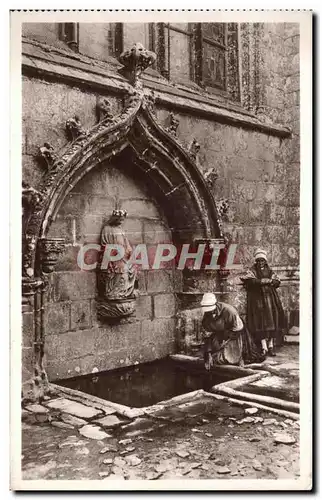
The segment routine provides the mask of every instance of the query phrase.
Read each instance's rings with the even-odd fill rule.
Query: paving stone
[[[118,417],[114,415],[110,415],[106,416],[97,420],[94,420],[94,422],[105,428],[112,428],[120,426],[123,422],[124,424],[124,420],[122,420]]]
[[[252,463],[252,467],[257,471],[261,471],[262,469],[262,465],[258,460],[254,459]]]
[[[214,464],[218,466],[223,466],[221,467],[227,466],[227,460],[219,459],[221,458],[218,458],[214,459]]]
[[[106,416],[107,415],[111,415],[116,413],[116,410],[112,407],[104,406],[102,409]]]
[[[129,446],[131,447],[127,447],[125,451],[130,452],[131,452],[135,450],[135,447],[133,446]]]
[[[245,409],[245,413],[251,415],[256,414],[258,412],[258,408],[254,407],[250,407],[252,408],[247,408]]]
[[[239,425],[245,423],[254,423],[254,418],[250,417],[246,417],[242,419],[235,422]]]
[[[66,423],[77,427],[86,425],[87,423],[85,420],[74,416],[67,413],[65,414],[63,414],[65,413],[61,414],[61,419]]]
[[[103,472],[99,472],[99,476],[101,477],[105,477],[104,478],[110,475],[110,472],[108,471],[101,471]]]
[[[272,425],[274,425],[276,423],[276,419],[272,419],[274,418],[270,419],[265,419],[263,422],[263,426]]]
[[[120,467],[122,467],[126,465],[126,461],[122,458],[118,457],[115,457],[113,462],[115,466]]]
[[[163,472],[157,472],[149,471],[151,472],[147,472],[146,477],[147,480],[155,480],[160,478],[163,474]]]
[[[24,409],[21,412],[21,416],[22,422],[26,422],[27,423],[32,424],[36,423],[36,416],[35,414]]]
[[[155,423],[151,419],[145,418],[141,418],[139,417],[132,422],[122,426],[122,431],[125,431],[129,435],[130,431],[133,436],[132,432],[135,431],[140,431],[148,429],[151,429],[155,427]]]
[[[37,423],[41,423],[50,422],[52,420],[50,414],[39,413],[34,413]]]
[[[86,419],[101,415],[102,411],[82,404],[65,398],[57,398],[59,399],[52,400],[45,404],[50,408],[52,408],[60,410],[65,413],[66,413],[82,418]]]
[[[100,450],[100,454],[104,454],[108,452],[116,452],[118,451],[118,447],[115,445],[111,444],[109,445],[104,447]]]
[[[111,458],[107,458],[103,460],[103,464],[105,464],[109,465],[113,464],[113,459]]]
[[[289,462],[283,461],[284,460],[279,460],[276,462],[276,466],[277,465],[280,467],[286,467],[290,465]]]
[[[83,448],[76,450],[76,455],[79,455],[84,456],[89,455],[90,452],[88,448]]]
[[[118,443],[121,445],[126,445],[132,443],[132,439],[129,438],[129,439],[118,440],[120,441]]]
[[[158,464],[157,464],[153,467],[155,471],[159,473],[163,473],[167,471],[168,471],[171,466],[168,463],[162,462]]]
[[[51,424],[52,426],[63,429],[74,429],[74,426],[66,423],[65,422],[57,421],[52,421]]]
[[[124,476],[119,474],[113,474],[115,473],[111,474],[106,477],[104,477],[104,480],[125,480]]]
[[[274,438],[275,443],[282,444],[288,444],[290,445],[296,443],[296,439],[293,437],[287,434],[276,434],[275,433]]]
[[[43,406],[38,404],[31,404],[24,407],[29,411],[33,413],[40,414],[50,413],[49,412],[49,410]]]
[[[262,423],[264,419],[261,417],[254,417],[254,423]]]
[[[135,455],[130,455],[126,457],[126,461],[129,465],[133,466],[137,466],[141,463],[141,459],[140,459]]]
[[[102,429],[96,426],[92,425],[85,425],[85,426],[79,429],[80,434],[88,438],[98,440],[113,437],[102,430]]]
[[[177,450],[176,453],[180,458],[185,458],[189,456],[191,454],[187,451],[183,450]]]
[[[210,437],[214,436],[210,433],[206,432],[205,435],[205,436]]]
[[[87,441],[79,440],[81,441],[76,441],[68,439],[68,440],[65,441],[59,444],[58,447],[61,449],[65,447],[77,447],[82,446],[85,444],[87,444]]]
[[[295,326],[293,326],[289,329],[288,334],[288,335],[293,336],[298,336],[300,334],[300,330],[299,327]]]
[[[229,474],[231,471],[228,467],[224,466],[222,467],[218,466],[220,467],[215,467],[215,471],[220,474]]]

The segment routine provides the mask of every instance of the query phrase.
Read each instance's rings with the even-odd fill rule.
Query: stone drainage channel
[[[182,422],[186,425],[195,426],[190,429],[192,433],[202,432],[198,426],[209,421],[209,416],[216,416],[217,420],[223,421],[225,417],[237,425],[253,423],[263,425],[274,424],[278,427],[274,436],[275,443],[294,444],[296,440],[284,431],[286,427],[299,428],[299,408],[297,403],[242,391],[242,387],[248,387],[252,382],[265,379],[271,375],[269,372],[238,367],[224,366],[215,368],[226,375],[230,372],[235,379],[213,386],[210,393],[202,389],[180,395],[144,408],[134,408],[109,401],[69,388],[51,384],[49,393],[40,404],[27,403],[22,411],[22,420],[27,424],[50,422],[52,426],[62,429],[77,430],[80,436],[106,444],[99,453],[111,453],[116,438],[121,448],[118,452],[120,462],[124,462],[128,467],[135,467],[141,463],[132,443],[132,439],[143,439],[153,441],[154,432],[163,429],[169,422],[173,424]],[[119,479],[122,474],[118,474],[118,466],[114,459],[109,456],[102,461],[110,470],[100,473],[101,478]],[[190,365],[199,364],[203,361],[181,355],[172,355],[173,361]],[[154,471],[145,477],[149,479],[157,479],[163,475],[165,471]],[[283,418],[275,419],[269,418],[265,420],[257,415],[273,414]],[[75,435],[66,441],[66,445],[78,445]],[[227,467],[218,464],[219,475],[227,473]],[[187,457],[187,450],[175,452],[183,459]],[[202,463],[192,462],[195,468],[202,467]],[[193,469],[189,464],[189,473]]]

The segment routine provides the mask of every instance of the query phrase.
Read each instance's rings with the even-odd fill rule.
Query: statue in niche
[[[132,254],[132,248],[122,226],[127,214],[126,210],[113,210],[112,214],[107,224],[104,225],[101,232],[101,246],[102,250],[98,268],[98,278],[97,282],[98,290],[98,315],[100,320],[115,318],[121,318],[133,314],[135,310],[135,300],[137,293],[135,290],[136,284],[136,269],[129,261]],[[106,258],[106,254],[116,256],[118,253],[117,249],[105,252],[107,245],[118,245],[124,249],[124,255],[116,261],[111,261]]]

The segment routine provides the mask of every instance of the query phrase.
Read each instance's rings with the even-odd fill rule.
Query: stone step
[[[293,335],[285,335],[284,338],[284,343],[287,344],[299,344],[300,342],[300,337],[298,334],[297,336]]]
[[[59,398],[48,401],[44,404],[49,408],[55,409],[75,416],[81,418],[90,419],[94,417],[98,417],[104,413],[102,411],[92,407],[87,406],[69,399],[63,398]]]

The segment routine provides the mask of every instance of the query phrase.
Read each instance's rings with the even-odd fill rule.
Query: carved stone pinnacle
[[[125,50],[120,56],[119,59],[120,63],[124,66],[124,71],[127,77],[135,84],[140,74],[144,71],[156,61],[156,55],[155,53],[144,48],[144,46],[140,43],[136,43],[131,47],[133,48]]]

